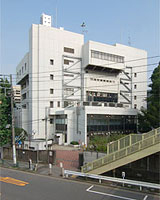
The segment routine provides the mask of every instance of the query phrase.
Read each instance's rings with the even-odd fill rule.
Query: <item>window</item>
[[[137,104],[134,104],[134,109],[137,109]]]
[[[54,106],[53,101],[50,101],[50,108],[53,108]]]
[[[69,65],[69,64],[75,62],[71,60],[64,59],[64,64]]]
[[[137,85],[134,85],[134,89],[137,89]]]
[[[50,94],[53,94],[54,93],[54,89],[50,89]]]
[[[134,100],[138,99],[137,98],[137,96],[134,96]]]
[[[52,59],[50,59],[50,65],[54,65],[54,60]]]
[[[137,73],[134,73],[134,77],[137,77]]]
[[[26,99],[26,94],[25,92],[22,96],[22,101]]]
[[[26,104],[23,104],[22,107],[24,109],[26,109]]]
[[[57,102],[57,107],[60,107],[60,101]]]
[[[54,80],[54,75],[52,74],[50,74],[50,80]]]
[[[52,119],[50,119],[50,124],[53,124],[54,120]]]
[[[64,47],[64,52],[71,53],[73,54],[74,53],[74,49],[72,48]]]
[[[25,72],[26,70],[26,62],[25,64]]]
[[[105,60],[106,60],[118,63],[124,63],[124,57],[122,56],[111,54],[97,51],[91,50],[91,57],[94,58]]]
[[[23,65],[22,67],[22,75],[23,73]]]
[[[74,75],[70,74],[64,74],[64,76],[70,77],[74,77]]]

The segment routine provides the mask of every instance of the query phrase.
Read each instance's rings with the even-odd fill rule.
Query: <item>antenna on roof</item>
[[[129,32],[128,39],[128,45],[131,46],[131,39],[130,34]]]
[[[57,29],[58,23],[57,25],[58,17],[58,0],[56,2],[55,15],[55,26]]]
[[[56,9],[55,20],[55,26],[57,29],[57,7],[56,5]]]
[[[84,21],[81,25],[82,29],[82,34],[89,32],[86,30],[86,25]]]

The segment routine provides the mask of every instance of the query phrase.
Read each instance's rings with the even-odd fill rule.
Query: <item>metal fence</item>
[[[64,170],[64,176],[67,177],[70,175],[71,176],[79,176],[89,178],[95,179],[99,180],[100,184],[102,180],[106,181],[119,183],[132,185],[136,186],[149,188],[160,189],[160,184],[151,183],[147,182],[137,181],[125,179],[111,177],[98,175],[92,174],[90,174],[78,172],[66,170]]]
[[[156,144],[160,143],[160,128],[158,128],[147,133],[141,134],[136,134],[138,135],[133,134],[129,135],[114,142],[110,144],[108,144],[107,148],[108,150],[107,155],[92,162],[88,163],[80,168],[82,172],[87,172],[95,169],[102,166],[110,163],[114,161],[122,158],[129,155],[142,150],[155,144]]]

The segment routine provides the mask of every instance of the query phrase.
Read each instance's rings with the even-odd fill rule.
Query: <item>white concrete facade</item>
[[[21,102],[21,86],[20,85],[16,85],[14,86],[13,87],[13,94],[14,102],[16,105],[17,107]]]
[[[98,115],[109,116],[136,116],[138,108],[147,107],[144,99],[147,95],[147,55],[146,51],[119,44],[113,45],[109,45],[91,41],[84,43],[84,37],[83,35],[56,28],[42,24],[37,25],[33,24],[29,33],[29,51],[21,61],[16,69],[17,73],[17,84],[20,84],[22,89],[22,107],[25,111],[26,124],[22,123],[21,127],[26,129],[29,134],[32,134],[34,139],[55,139],[56,135],[61,134],[65,134],[63,143],[69,144],[72,141],[78,141],[87,144],[87,137],[89,128],[87,124],[92,113],[96,119]],[[99,132],[105,132],[103,129]]]

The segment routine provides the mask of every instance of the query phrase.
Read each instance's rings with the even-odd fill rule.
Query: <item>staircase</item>
[[[160,151],[160,127],[158,128],[153,130],[147,133],[141,134],[131,134],[111,143],[107,144],[107,155],[92,162],[86,164],[86,165],[82,166],[81,171],[85,173],[96,174],[101,174],[119,167],[127,164],[145,157],[158,152]]]

